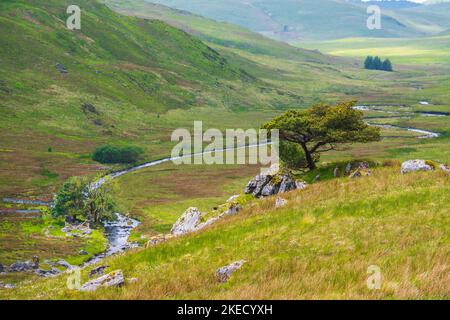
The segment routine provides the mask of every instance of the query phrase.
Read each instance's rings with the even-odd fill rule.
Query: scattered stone
[[[32,261],[27,261],[23,262],[17,262],[13,264],[9,267],[10,272],[30,272],[36,270],[39,266],[39,265]]]
[[[346,176],[350,174],[352,170],[352,163],[348,163],[346,166],[345,170],[345,174]]]
[[[73,268],[73,266],[69,263],[66,261],[62,259],[58,260],[55,264],[58,266],[60,266],[64,268],[69,269],[69,270]]]
[[[197,208],[192,207],[187,209],[173,226],[171,232],[172,234],[177,235],[182,235],[191,232],[196,231],[197,227],[201,222],[203,215]]]
[[[298,190],[302,190],[307,188],[307,186],[306,182],[302,181],[296,181],[295,184],[296,182],[296,187]]]
[[[105,265],[101,265],[101,266],[95,268],[90,271],[89,276],[89,277],[100,276],[104,274],[105,269],[109,267],[110,266]]]
[[[231,203],[227,211],[224,212],[224,215],[234,215],[238,213],[238,212],[242,210],[242,208],[241,204],[237,203]]]
[[[87,254],[89,253],[84,250],[80,250],[79,253],[81,255],[89,255]]]
[[[0,283],[0,288],[7,289],[14,289],[16,286],[13,284],[6,284]]]
[[[56,68],[60,73],[64,75],[68,74],[68,70],[60,63],[56,63],[55,68],[56,66]]]
[[[431,171],[435,169],[431,166],[432,165],[427,164],[425,160],[409,160],[404,162],[403,161],[401,168],[401,173],[404,174],[411,172],[418,171]]]
[[[278,208],[282,207],[286,205],[288,201],[280,197],[278,197],[275,202],[275,207]]]
[[[49,270],[37,269],[35,272],[37,275],[43,277],[47,278],[54,277],[60,274],[62,272],[56,268],[53,267]]]
[[[98,115],[100,114],[98,110],[95,107],[95,106],[89,103],[84,103],[82,106],[82,110],[84,114],[92,113]]]
[[[121,287],[125,282],[123,274],[121,270],[117,270],[105,275],[104,275],[96,279],[89,281],[82,285],[81,290],[82,291],[94,291],[98,289],[100,287]]]
[[[450,167],[446,165],[442,165],[444,164],[440,165],[440,169],[445,172],[450,172]]]
[[[313,180],[313,182],[316,182],[320,180],[321,176],[320,174],[316,176]]]
[[[226,282],[236,270],[240,269],[246,261],[245,260],[241,260],[232,263],[229,265],[219,268],[216,272],[216,276],[219,282]]]
[[[333,172],[334,177],[337,177],[335,178],[339,177],[340,173],[340,171],[338,167],[336,167]]]
[[[365,176],[369,176],[371,175],[371,171],[367,169],[358,168],[351,174],[350,174],[349,178],[353,179]]]

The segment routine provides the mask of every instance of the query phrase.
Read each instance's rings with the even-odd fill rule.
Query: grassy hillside
[[[355,180],[344,178],[317,183],[302,191],[296,191],[285,195],[289,205],[279,209],[274,208],[274,198],[258,201],[238,215],[224,220],[206,231],[180,238],[152,248],[137,250],[119,257],[108,259],[109,271],[123,269],[126,278],[138,277],[137,283],[128,283],[121,289],[103,289],[91,294],[66,290],[65,276],[21,286],[18,290],[0,291],[1,298],[122,299],[270,299],[342,299],[346,298],[397,299],[449,299],[449,287],[448,258],[449,232],[447,220],[450,185],[448,175],[442,172],[401,175],[398,166],[375,169],[372,177]],[[235,273],[227,284],[219,284],[213,276],[217,268],[240,259],[248,260],[243,268]],[[381,290],[370,291],[366,286],[367,270],[370,265],[380,266],[382,277]],[[82,276],[85,282],[89,270],[84,270]]]
[[[274,38],[291,41],[300,39],[319,40],[349,37],[408,37],[438,33],[450,27],[449,13],[445,4],[440,4],[410,8],[406,6],[397,6],[383,7],[382,30],[370,30],[365,26],[368,16],[366,11],[369,4],[358,1],[320,0],[283,0],[279,1],[271,0],[255,0],[249,1],[235,0],[231,1],[209,0],[197,0],[188,2],[179,0],[148,0],[148,2],[163,4],[175,8],[189,11],[215,20],[229,22]]]

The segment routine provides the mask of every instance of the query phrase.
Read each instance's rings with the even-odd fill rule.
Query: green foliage
[[[54,217],[65,216],[69,216],[75,218],[81,218],[89,220],[94,226],[105,220],[112,220],[114,217],[115,203],[111,195],[111,187],[105,183],[100,186],[94,188],[91,181],[84,177],[70,177],[63,185],[55,197],[55,204],[52,209],[52,214]]]
[[[339,145],[360,142],[378,141],[380,138],[380,129],[376,127],[370,127],[364,121],[362,112],[354,109],[356,102],[352,102],[342,103],[335,106],[331,106],[320,104],[306,110],[290,110],[263,125],[264,129],[280,129],[280,139],[295,143],[301,146],[305,156],[307,168],[311,170],[316,168],[315,164],[319,159],[319,154],[326,151],[337,150]]]
[[[85,205],[84,203],[86,191],[88,188],[88,180],[83,177],[71,177],[65,182],[57,194],[55,198],[55,203],[52,209],[52,214],[54,217],[65,216],[70,216],[75,217],[80,215],[84,215],[85,211]]]
[[[103,145],[105,146],[98,147],[93,154],[92,159],[98,162],[107,164],[118,163],[133,163],[137,162],[139,158],[143,153],[142,148],[134,146],[124,146],[120,147],[109,145]]]
[[[382,61],[380,57],[376,56],[375,57],[369,56],[365,60],[364,64],[364,68],[367,69],[372,70],[376,70],[389,71],[389,72],[393,71],[392,62],[388,59]]]
[[[289,141],[281,140],[280,143],[280,159],[285,166],[292,169],[300,169],[304,167],[305,161],[305,156],[304,152],[298,144]]]

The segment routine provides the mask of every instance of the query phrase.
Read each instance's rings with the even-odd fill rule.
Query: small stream
[[[397,116],[390,117],[386,117],[386,119],[392,118],[405,119],[409,119],[413,116],[419,115],[425,117],[445,117],[450,116],[450,113],[443,112],[425,111],[401,111],[385,110],[381,107],[377,106],[372,106],[360,105],[353,108],[361,111],[370,111],[391,114],[396,114]],[[417,128],[411,127],[406,127],[395,125],[390,124],[376,123],[368,121],[366,123],[370,125],[388,129],[397,129],[422,134],[416,138],[420,139],[424,139],[437,138],[442,134],[439,133]],[[409,107],[399,106],[385,106],[388,107],[396,107],[400,109],[409,110]],[[370,119],[377,119],[377,117],[374,117]]]
[[[134,219],[129,218],[121,214],[117,214],[117,220],[104,223],[105,232],[104,234],[108,241],[108,249],[102,253],[94,257],[88,261],[83,264],[83,267],[95,264],[99,262],[103,259],[110,256],[123,252],[131,248],[134,248],[138,246],[137,244],[130,244],[128,241],[130,235],[133,229],[134,229],[141,223]]]

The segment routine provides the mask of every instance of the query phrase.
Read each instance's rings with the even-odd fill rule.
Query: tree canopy
[[[369,126],[364,121],[362,112],[353,108],[357,103],[354,101],[331,106],[322,104],[316,105],[309,109],[303,110],[294,109],[288,111],[263,125],[266,130],[279,129],[280,133],[280,139],[298,144],[304,152],[304,158],[300,161],[299,165],[311,170],[316,168],[316,163],[320,158],[320,153],[332,150],[337,150],[344,145],[354,143],[360,143],[380,140],[380,128]]]
[[[52,209],[52,215],[56,217],[59,216],[68,216],[74,219],[79,218],[85,219],[90,221],[92,225],[98,225],[101,221],[114,219],[114,211],[116,206],[111,194],[111,186],[108,184],[103,184],[100,186],[94,188],[92,183],[89,179],[82,177],[70,177],[63,185],[55,197],[55,203]]]

